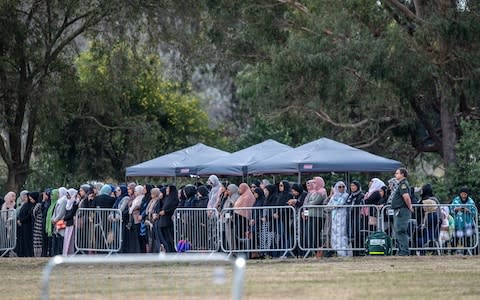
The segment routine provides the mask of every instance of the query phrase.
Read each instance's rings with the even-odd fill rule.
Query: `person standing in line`
[[[334,187],[334,192],[328,203],[329,206],[333,206],[331,213],[331,247],[336,250],[337,256],[348,256],[348,251],[346,250],[348,247],[347,224],[347,208],[343,207],[348,198],[348,194],[346,191],[346,184],[342,181],[338,181]]]
[[[410,188],[407,179],[408,174],[406,168],[398,168],[395,173],[395,177],[399,183],[398,187],[394,193],[391,206],[394,211],[394,235],[397,241],[398,251],[397,255],[402,256],[409,256],[408,226],[408,222],[411,217],[411,213],[413,213],[413,209],[409,192]]]
[[[49,257],[50,255],[51,243],[51,239],[49,239],[46,230],[45,230],[47,214],[49,208],[51,204],[51,193],[52,189],[48,188],[42,193],[41,211],[42,209],[42,252],[41,256],[44,257]]]
[[[163,204],[159,213],[159,224],[161,233],[167,245],[164,245],[166,252],[175,252],[174,237],[174,226],[172,218],[175,210],[177,207],[179,202],[177,189],[175,185],[168,185],[166,188],[166,196],[163,202]]]
[[[43,239],[43,232],[44,232],[43,228],[44,220],[42,212],[42,202],[40,198],[41,196],[39,192],[30,192],[28,196],[30,201],[33,206],[32,213],[33,235],[33,247],[34,253],[33,251],[35,257],[42,257]]]

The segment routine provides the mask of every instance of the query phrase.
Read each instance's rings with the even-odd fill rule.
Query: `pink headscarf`
[[[241,183],[238,189],[240,196],[236,201],[234,205],[234,208],[246,208],[253,207],[254,204],[256,200],[248,185],[245,183]],[[235,214],[236,213],[248,219],[252,218],[251,217],[251,210],[247,209],[242,209],[240,210],[235,210]]]
[[[315,183],[315,188],[316,192],[320,194],[321,195],[327,195],[327,192],[325,188],[324,189],[325,184],[324,179],[321,177],[314,177]]]

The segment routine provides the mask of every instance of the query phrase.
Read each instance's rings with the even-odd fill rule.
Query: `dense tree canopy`
[[[36,153],[35,172],[57,169],[58,179],[111,176],[120,179],[127,165],[201,141],[235,150],[271,137],[294,146],[325,136],[411,164],[418,153],[435,153],[441,157],[444,165],[456,178],[467,169],[464,162],[475,149],[472,143],[457,143],[464,133],[473,131],[480,116],[478,112],[480,89],[480,22],[478,1],[432,0],[394,0],[296,1],[284,0],[238,1],[216,0],[192,1],[126,1],[121,6],[98,1],[29,1],[4,1],[1,5],[0,49],[1,155],[8,169],[7,186],[19,189],[31,171],[30,158]],[[230,111],[219,127],[213,128],[204,112],[205,106],[192,83],[192,75],[224,79],[223,90],[231,99],[218,107]],[[459,126],[466,119],[470,125]]]

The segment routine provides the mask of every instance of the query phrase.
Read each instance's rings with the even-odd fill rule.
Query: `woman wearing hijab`
[[[66,210],[65,215],[63,219],[66,225],[63,247],[63,256],[66,256],[74,254],[75,234],[75,217],[78,207],[79,201],[80,200],[76,198],[78,193],[76,189],[70,188],[72,189],[68,189],[67,195],[67,199]]]
[[[440,213],[439,208],[436,201],[432,199],[425,199],[422,204],[425,205],[421,208],[423,209],[422,218],[421,222],[417,226],[416,237],[417,243],[417,247],[423,248],[424,247],[428,247],[427,242],[435,242],[439,240],[439,230],[441,222],[440,219]],[[421,255],[425,253],[425,251],[420,251]]]
[[[58,190],[59,194],[59,198],[55,206],[52,216],[51,221],[53,225],[53,240],[52,244],[54,250],[53,255],[61,255],[63,251],[63,246],[65,230],[66,226],[63,220],[66,210],[67,198],[67,194],[68,190],[64,187],[60,187]]]
[[[21,206],[28,201],[28,190],[22,190],[19,195],[19,196],[16,200],[16,209],[17,219],[20,212]]]
[[[160,217],[159,222],[161,233],[166,243],[165,248],[166,252],[175,252],[174,237],[174,226],[172,218],[175,210],[179,202],[177,189],[175,185],[168,185],[166,189],[166,196],[163,202],[162,208],[159,213]]]
[[[240,195],[234,205],[234,228],[235,240],[237,241],[237,245],[240,249],[247,247],[242,241],[249,238],[249,221],[252,215],[251,209],[247,209],[253,207],[255,202],[255,198],[249,187],[246,183],[241,183],[238,190],[239,195]]]
[[[152,200],[154,203],[149,209],[150,218],[152,225],[152,253],[160,253],[162,249],[162,244],[164,250],[165,248],[166,242],[162,234],[159,220],[160,218],[160,212],[163,206],[164,201],[166,196],[166,189],[167,188],[163,187],[158,189],[158,194],[156,189],[152,189]]]
[[[127,253],[140,253],[140,242],[139,238],[141,218],[140,212],[141,206],[145,191],[143,185],[136,185],[134,188],[134,198],[130,204],[128,212],[129,212],[129,220],[127,225],[126,240],[128,244]]]
[[[278,188],[277,201],[276,206],[286,206],[286,208],[276,209],[273,214],[274,224],[274,230],[276,233],[276,239],[277,237],[276,245],[277,249],[285,249],[290,248],[288,245],[293,237],[289,235],[287,228],[291,227],[290,226],[290,219],[293,214],[292,210],[288,208],[288,201],[292,198],[292,194],[290,192],[290,184],[287,180],[283,180],[279,183]],[[279,251],[274,254],[279,257],[283,252]]]
[[[294,208],[296,213],[291,216],[289,231],[289,236],[294,236],[294,226],[298,223],[297,214],[299,212],[300,208],[303,204],[307,195],[307,192],[305,192],[302,185],[298,183],[294,183],[291,189],[291,193],[292,197],[288,201],[288,205]],[[296,256],[300,255],[300,251],[298,243],[295,247],[294,251],[293,251]]]
[[[121,237],[125,237],[125,227],[128,221],[127,217],[124,221],[123,216],[126,215],[128,216],[128,205],[129,199],[127,185],[120,185],[115,187],[115,192],[114,190],[115,198],[115,202],[112,208],[120,210],[120,214],[116,213],[112,213],[109,217],[113,225],[112,229],[114,236],[118,236],[118,230],[122,233]],[[121,239],[120,252],[123,253],[125,252],[125,243],[123,239]],[[119,221],[123,220],[122,222]]]
[[[232,217],[232,210],[229,210],[234,207],[235,203],[240,196],[238,192],[238,186],[234,184],[230,184],[227,186],[226,193],[227,198],[223,205],[222,217],[222,221],[224,224],[224,250],[228,251],[236,248],[235,247],[235,243],[233,231],[234,230],[233,226]]]
[[[189,184],[184,187],[183,190],[184,198],[185,196],[184,208],[191,208],[195,207],[197,198],[196,199],[197,189],[194,185]]]
[[[370,182],[369,185],[369,189],[367,193],[365,195],[365,203],[367,204],[380,205],[385,204],[384,194],[382,197],[381,191],[385,192],[386,185],[383,181],[377,178],[373,178]]]
[[[340,206],[346,205],[345,204],[349,194],[346,191],[346,184],[342,181],[338,181],[335,185],[333,190],[333,194],[331,198],[328,203],[329,206],[334,206],[331,213],[332,220],[331,233],[331,245],[333,249],[337,250],[337,256],[347,256],[348,254],[346,250],[348,246],[347,229],[346,216],[347,218],[347,209]]]
[[[211,185],[212,187],[208,195],[209,200],[208,203],[207,208],[215,208],[216,203],[217,201],[217,197],[220,190],[220,181],[216,175],[211,175],[208,179],[207,184]]]
[[[328,200],[324,179],[318,176],[310,180],[310,187],[307,183],[307,188],[310,188],[308,193],[304,202],[304,214],[307,214],[306,218],[307,222],[308,238],[307,244],[309,249],[327,247],[330,228],[330,214],[322,207],[307,207],[310,206],[319,206],[326,205]],[[319,257],[323,256],[323,251],[317,251],[316,256]]]
[[[111,209],[113,206],[115,202],[115,198],[111,196],[111,186],[107,184],[102,186],[100,190],[98,195],[96,196],[95,197],[92,203],[92,207],[95,208],[100,208]]]
[[[364,207],[364,195],[362,191],[360,182],[356,180],[353,180],[350,185],[350,192],[345,204],[351,206],[356,206],[347,208],[347,222],[348,226],[347,228],[348,232],[347,233],[348,237],[352,244],[352,248],[359,248],[363,250],[353,250],[353,256],[361,256],[364,252],[364,242],[366,237],[364,233],[365,227],[366,222],[365,217],[362,213],[362,207]]]
[[[43,239],[43,235],[44,229],[43,227],[44,221],[42,209],[42,201],[40,201],[40,193],[36,192],[29,192],[29,199],[33,206],[32,212],[33,224],[33,248],[35,257],[42,257]]]
[[[368,192],[364,195],[365,203],[366,205],[370,205],[381,206],[387,203],[388,200],[386,194],[387,187],[383,181],[377,178],[373,178],[369,184],[369,188]],[[368,221],[369,231],[377,231],[378,215],[378,209],[374,208],[375,207],[370,207],[368,211]]]
[[[53,228],[54,226],[51,220],[54,210],[59,198],[59,193],[58,189],[53,189],[50,196],[51,196],[51,201],[47,214],[45,222],[45,230],[47,235],[49,248],[48,250],[49,256],[54,256],[53,239],[54,232]]]
[[[471,247],[473,246],[475,230],[475,221],[477,214],[477,209],[474,200],[470,196],[470,190],[465,186],[461,187],[457,196],[452,200],[451,209],[451,213],[453,216],[455,224],[455,232],[453,242],[455,247]]]
[[[263,189],[265,197],[264,206],[265,208],[262,213],[261,222],[260,244],[260,248],[269,250],[271,248],[275,234],[273,226],[273,209],[269,207],[276,206],[277,198],[277,194],[278,190],[276,185],[272,184],[269,184]]]
[[[11,191],[4,196],[4,202],[1,207],[1,212],[0,216],[1,216],[0,224],[4,224],[4,228],[2,228],[2,233],[10,245],[13,245],[13,239],[17,238],[15,234],[17,232],[13,229],[16,228],[17,224],[15,224],[15,220],[16,214],[15,210],[16,196],[15,192]],[[16,254],[13,250],[10,256],[15,256]],[[1,253],[6,254],[7,253]]]
[[[41,256],[46,257],[50,256],[49,251],[51,247],[45,228],[46,221],[48,210],[51,204],[51,193],[52,189],[48,188],[42,193],[42,201],[41,205],[42,215],[42,252]]]
[[[264,206],[265,197],[263,190],[259,187],[255,187],[253,190],[253,194],[255,198],[254,209],[252,212],[252,218],[250,221],[250,226],[252,234],[252,249],[259,249],[260,246],[261,218],[263,211],[262,207]],[[252,258],[258,258],[263,256],[256,253],[252,253]],[[259,186],[259,181],[258,184]]]
[[[212,186],[211,187],[208,197],[209,199],[208,203],[207,208],[211,209],[214,208],[216,209],[217,205],[218,194],[220,193],[220,188],[221,186],[220,181],[216,175],[211,175],[206,183]],[[207,219],[207,227],[208,243],[213,247],[219,242],[216,240],[217,234],[217,223],[218,221],[216,212],[209,210],[207,213],[208,218]]]
[[[139,234],[140,248],[142,253],[148,253],[152,250],[149,247],[149,242],[148,238],[150,235],[148,226],[145,223],[145,221],[147,213],[147,207],[151,200],[151,191],[153,187],[154,186],[150,184],[146,184],[144,187],[145,191],[145,195],[142,201],[140,208],[140,212],[142,219],[141,223],[140,224],[140,230]]]
[[[33,250],[33,238],[32,215],[33,205],[31,201],[28,193],[22,198],[22,204],[18,215],[17,222],[17,242],[18,242],[16,254],[20,257],[32,257],[34,253]]]
[[[147,228],[148,239],[148,249],[150,249],[150,252],[155,253],[153,250],[154,246],[154,233],[153,226],[156,221],[158,221],[159,215],[153,210],[160,202],[160,189],[155,187],[151,189],[150,194],[150,200],[147,207],[145,212],[144,223]],[[160,253],[157,250],[156,253]]]

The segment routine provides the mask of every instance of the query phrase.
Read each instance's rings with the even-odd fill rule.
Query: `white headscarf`
[[[364,198],[367,199],[372,193],[381,189],[382,187],[386,186],[384,182],[381,180],[377,178],[373,178],[371,181],[371,184],[367,193],[366,193]]]
[[[67,197],[67,200],[66,209],[69,210],[72,208],[74,203],[75,203],[77,194],[79,192],[75,189],[71,188],[67,191],[70,198],[68,199]]]
[[[343,181],[339,181],[335,184],[334,189],[334,191],[333,195],[328,204],[331,205],[344,205],[347,198],[348,198],[348,193],[345,191],[347,190],[346,187],[345,183]],[[340,192],[339,186],[343,186],[345,187],[342,192],[341,190]]]
[[[209,200],[207,206],[207,208],[214,208],[217,200],[217,196],[220,190],[221,184],[220,186],[220,182],[217,176],[215,175],[211,175],[208,180],[212,185],[212,188],[209,193]]]
[[[132,214],[135,209],[140,207],[141,204],[144,197],[144,192],[145,194],[144,188],[142,185],[138,185],[135,187],[135,191],[137,195],[133,201],[129,209],[129,213]]]

